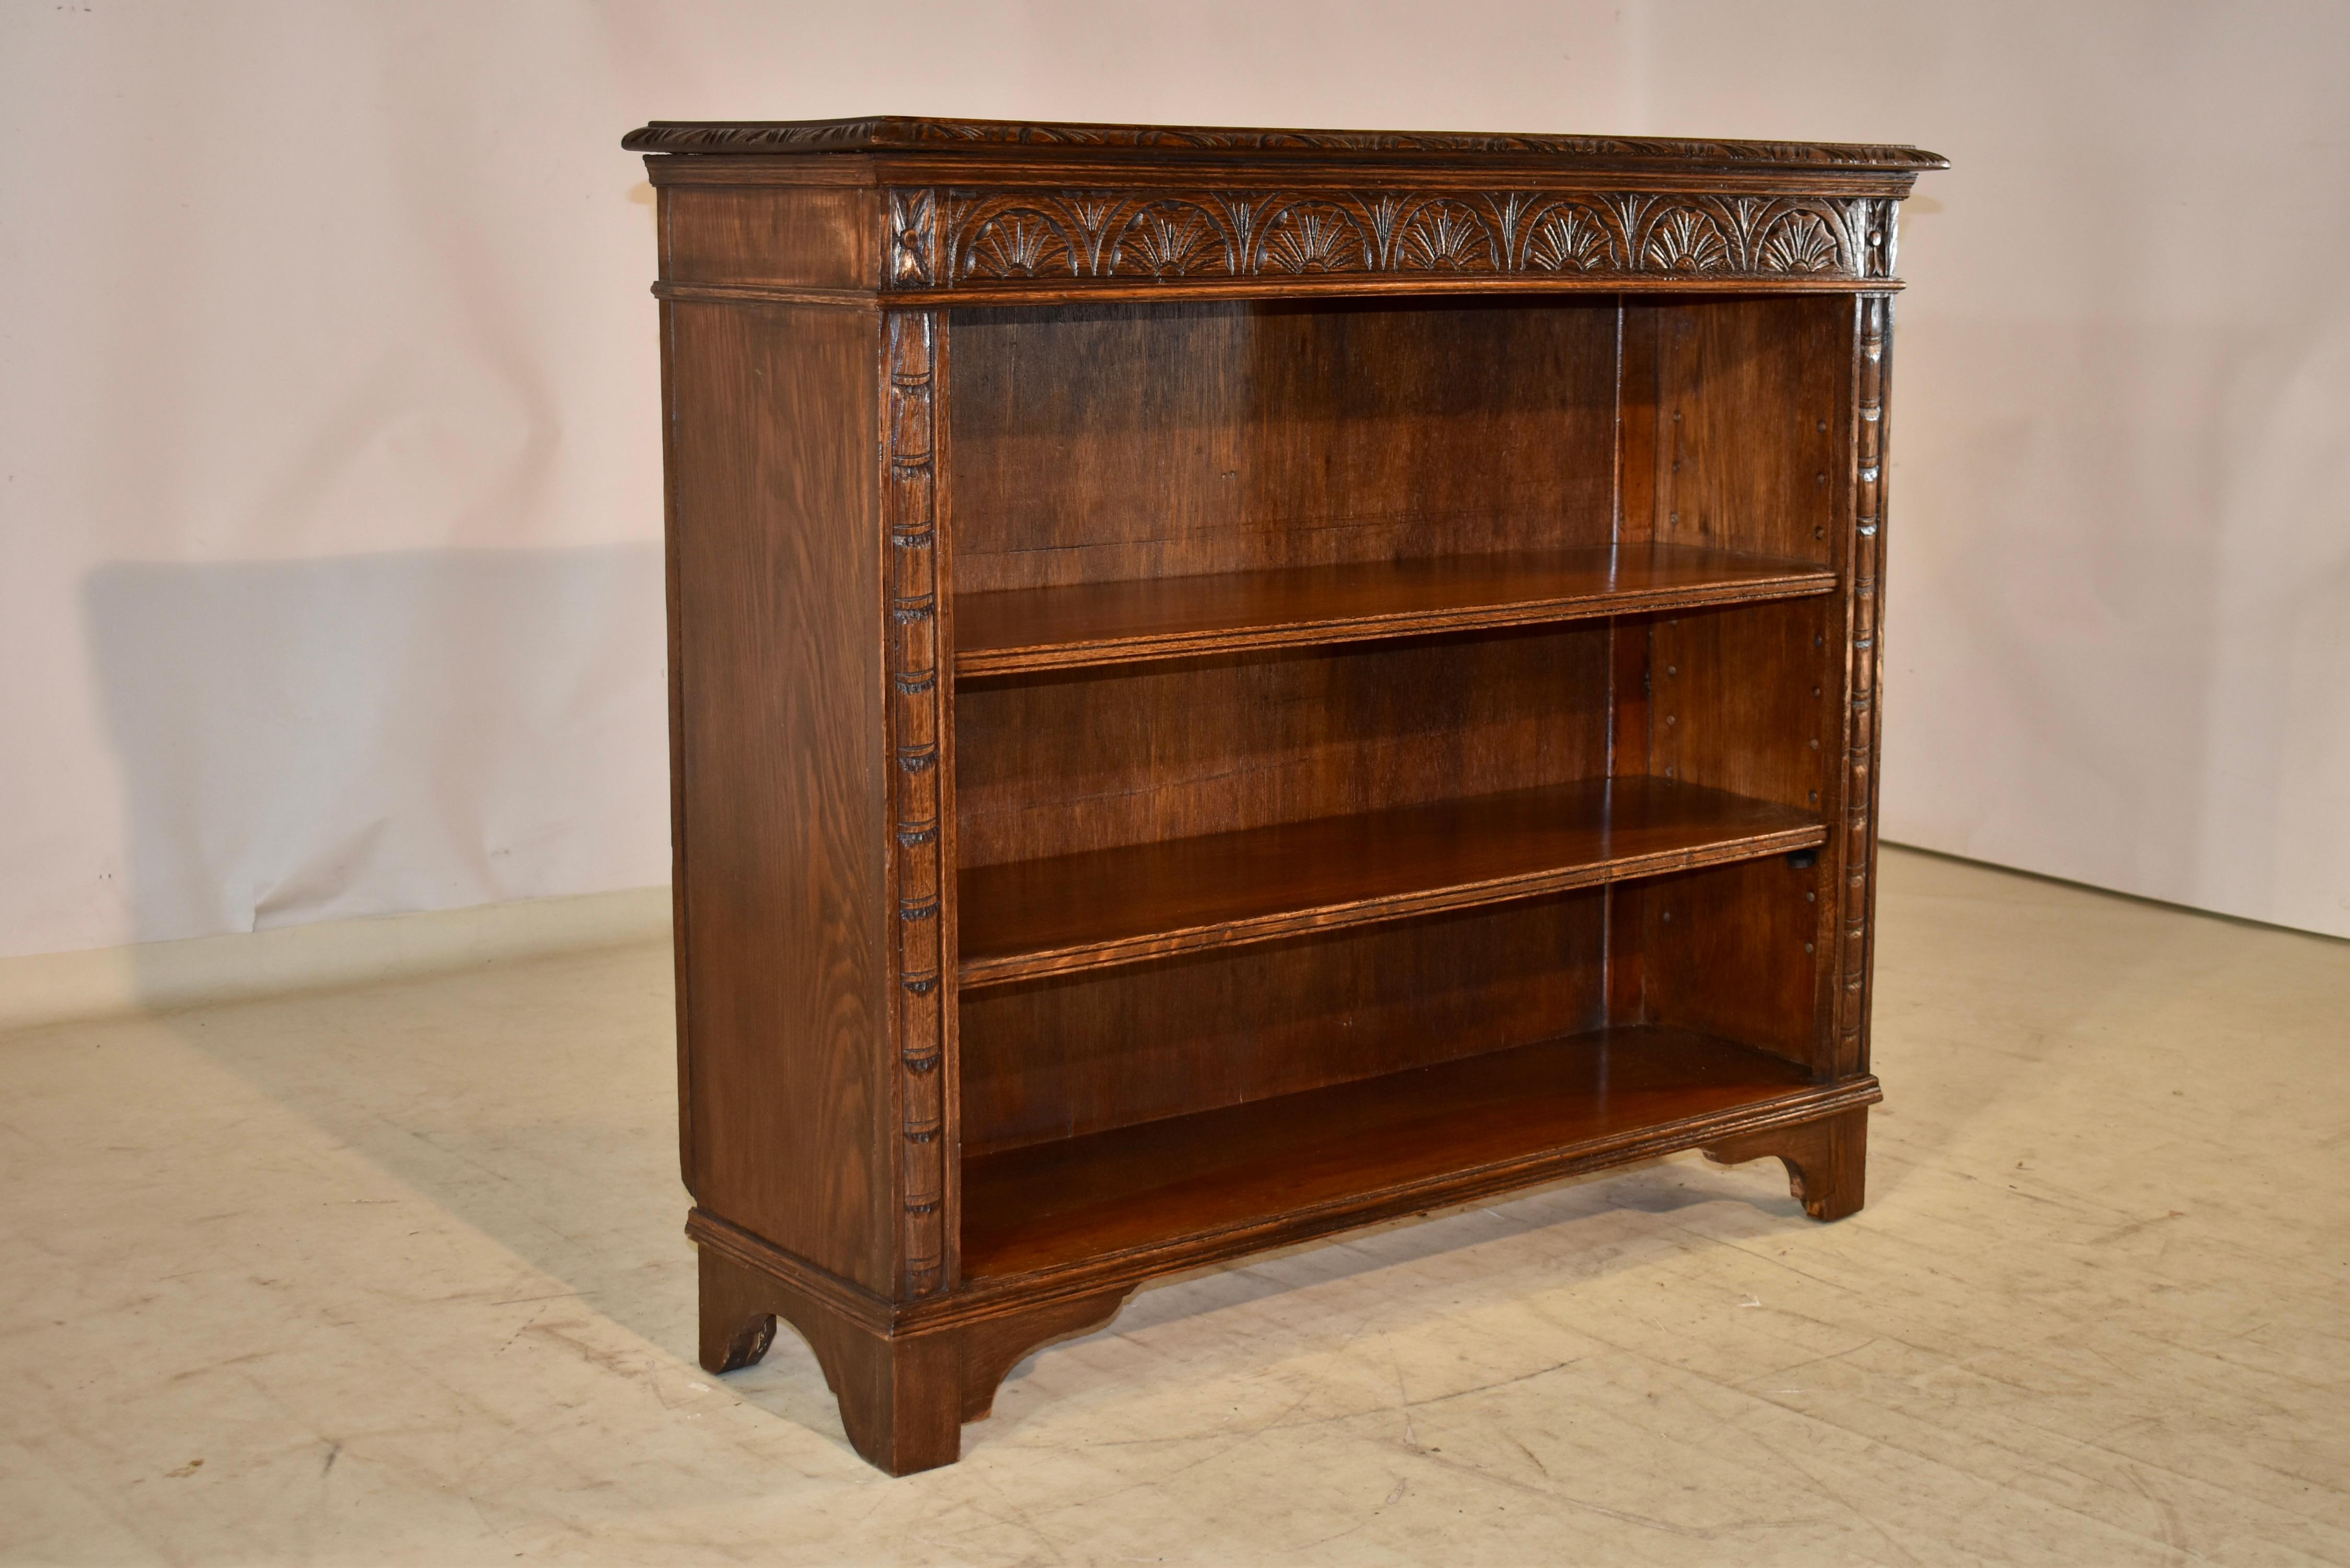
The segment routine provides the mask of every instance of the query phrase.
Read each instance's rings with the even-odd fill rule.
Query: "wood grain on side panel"
[[[879,192],[870,189],[785,186],[714,187],[671,185],[662,191],[664,281],[672,284],[771,285],[803,287],[873,288],[879,275]]]
[[[881,1047],[889,1020],[888,790],[881,614],[883,552],[874,468],[879,317],[841,311],[675,303],[669,307],[681,778],[691,1133],[688,1185],[701,1205],[838,1274],[887,1293],[898,1276],[890,1069]]]

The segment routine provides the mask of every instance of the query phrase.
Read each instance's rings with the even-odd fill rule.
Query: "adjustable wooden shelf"
[[[650,127],[630,135],[660,188],[681,1130],[710,1369],[756,1360],[781,1316],[812,1342],[858,1451],[897,1474],[949,1462],[1008,1369],[1042,1342],[1104,1322],[1145,1278],[1674,1150],[1783,1160],[1809,1212],[1834,1220],[1862,1204],[1867,1038],[1885,403],[1897,203],[1938,157],[1904,147],[879,120]]]

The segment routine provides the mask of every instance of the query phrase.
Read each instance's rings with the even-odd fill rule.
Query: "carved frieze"
[[[1874,282],[1889,278],[1896,202],[1877,198],[1510,191],[1465,195],[1419,191],[1271,192],[953,190],[890,192],[889,287],[941,288],[1015,281],[1265,279],[1325,275],[1566,275],[1783,279],[1810,276]]]

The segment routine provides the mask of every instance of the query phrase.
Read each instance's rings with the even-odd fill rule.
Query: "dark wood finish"
[[[948,1463],[1010,1369],[1042,1344],[1101,1324],[1142,1280],[1679,1149],[1783,1160],[1809,1214],[1836,1219],[1864,1201],[1884,479],[1897,206],[1935,155],[1896,146],[882,120],[648,128],[635,136],[659,192],[681,1151],[702,1266],[702,1360],[714,1373],[756,1361],[785,1320],[814,1347],[857,1450],[892,1474]]]
[[[880,417],[886,433],[880,492],[889,556],[885,628],[889,679],[890,830],[887,842],[896,942],[889,1038],[896,1043],[895,1120],[899,1135],[897,1198],[904,1289],[916,1296],[939,1289],[951,1268],[954,1241],[946,1220],[955,1175],[951,1096],[955,1025],[946,978],[957,943],[955,907],[943,892],[954,855],[951,712],[942,649],[951,646],[951,584],[940,516],[937,407],[944,395],[942,321],[935,313],[898,312],[885,318]]]
[[[1791,1194],[1814,1220],[1828,1221],[1848,1217],[1863,1207],[1866,1127],[1866,1110],[1858,1108],[1819,1118],[1748,1133],[1708,1144],[1702,1151],[1712,1162],[1733,1165],[1762,1158],[1779,1158],[1789,1175]]]
[[[893,1212],[893,1062],[873,1047],[889,1037],[890,899],[886,877],[884,666],[878,613],[883,562],[871,453],[878,442],[872,389],[880,355],[879,317],[766,306],[672,306],[667,311],[681,746],[676,786],[682,835],[688,1103],[692,1119],[686,1181],[696,1199],[811,1261],[871,1288],[888,1289],[899,1272]],[[784,1140],[773,1135],[811,1103],[829,1110]]]
[[[1542,134],[1154,126],[1108,123],[1049,123],[894,116],[776,122],[656,121],[624,137],[623,148],[642,152],[754,155],[920,149],[967,152],[1009,147],[1147,155],[1239,152],[1249,159],[1344,152],[1399,159],[1466,158],[1481,168],[1514,155],[1575,159],[1603,166],[1627,164],[1679,169],[1694,164],[1805,170],[1851,168],[1919,171],[1948,167],[1940,156],[1908,146]]]
[[[1773,1052],[1806,1065],[1824,1059],[1817,983],[1826,966],[1818,955],[1818,890],[1824,882],[1815,857],[1771,856],[1651,881],[1638,888],[1637,907],[1627,906],[1612,930],[1619,950],[1639,965],[1640,994],[1636,1015],[1652,1023],[1680,1026]]]
[[[990,1415],[997,1387],[1019,1362],[1047,1344],[1100,1327],[1112,1318],[1134,1288],[1131,1282],[1078,1291],[1038,1293],[1030,1300],[967,1297],[951,1315],[918,1316],[907,1307],[857,1292],[735,1226],[696,1210],[687,1226],[699,1249],[702,1366],[716,1375],[755,1364],[771,1348],[778,1322],[788,1323],[809,1345],[839,1406],[845,1436],[862,1458],[895,1476],[951,1464],[960,1455],[961,1425]]]
[[[1737,859],[1814,847],[1827,836],[1814,816],[1713,790],[1650,778],[1617,777],[963,870],[961,977],[966,989],[1555,892]]]
[[[1835,1015],[1837,1035],[1829,1071],[1865,1074],[1869,1064],[1869,986],[1873,969],[1878,778],[1877,762],[1881,720],[1877,643],[1882,619],[1881,583],[1887,428],[1891,351],[1891,300],[1882,296],[1866,296],[1853,302],[1856,321],[1854,374],[1855,439],[1852,444],[1852,524],[1847,549],[1849,582],[1842,636],[1829,639],[1836,673],[1844,675],[1842,767],[1833,795],[1842,809],[1844,829],[1837,848]]]
[[[1478,630],[1669,608],[1692,608],[1829,593],[1836,579],[1824,567],[1688,547],[1655,546],[1626,551],[1603,546],[1102,583],[959,596],[958,678],[1460,630]]]
[[[1009,1151],[972,1160],[965,1173],[964,1269],[973,1277],[1051,1272],[1143,1249],[1175,1249],[1228,1230],[1311,1214],[1348,1224],[1569,1173],[1597,1149],[1675,1128],[1682,1146],[1743,1147],[1698,1127],[1809,1091],[1807,1074],[1772,1055],[1678,1030],[1637,1026],[1484,1054],[1401,1073]]]
[[[1604,777],[1607,774],[1606,625],[1587,622],[1484,635],[1364,643],[958,683],[958,816],[965,868]]]
[[[756,188],[723,188],[677,192],[663,206],[664,279],[673,286],[701,284],[723,287],[759,286],[763,275],[740,271],[746,261],[788,266],[766,281],[788,288],[851,289],[873,275],[878,266],[879,237],[869,220],[872,200],[868,193],[853,189],[811,190],[792,202],[778,202]]]
[[[1598,961],[1607,940],[1605,892],[1586,890],[967,992],[962,1002],[962,1148],[967,1157],[1368,1077],[1601,1026],[1608,1017],[1598,982]]]
[[[962,455],[956,476],[963,593],[1353,564],[1381,565],[1508,552],[1608,546],[1615,311],[1607,302],[1503,299],[1381,304],[1070,305],[1052,309],[957,312],[958,381],[952,420]]]

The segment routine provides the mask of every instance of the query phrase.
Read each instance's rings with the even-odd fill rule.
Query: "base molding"
[[[960,1456],[961,1426],[990,1415],[998,1386],[1018,1363],[1044,1345],[1099,1327],[1112,1319],[1135,1287],[1054,1300],[960,1322],[897,1330],[844,1308],[839,1300],[740,1261],[728,1251],[704,1244],[700,1251],[702,1366],[716,1375],[754,1364],[770,1349],[778,1320],[789,1323],[808,1344],[836,1397],[849,1442],[868,1462],[896,1477],[953,1463]]]
[[[754,1365],[770,1349],[778,1322],[788,1323],[808,1343],[838,1403],[844,1428],[857,1452],[890,1475],[904,1475],[952,1463],[960,1457],[961,1425],[990,1415],[998,1386],[1020,1361],[1047,1345],[1107,1324],[1146,1279],[1201,1262],[1182,1249],[1059,1272],[984,1280],[912,1301],[896,1303],[795,1257],[738,1225],[697,1208],[685,1227],[700,1257],[701,1365],[715,1375]],[[1803,1119],[1790,1119],[1791,1106],[1673,1136],[1668,1148],[1634,1143],[1576,1161],[1579,1168],[1595,1168],[1697,1146],[1711,1161],[1727,1165],[1775,1157],[1786,1167],[1793,1193],[1814,1220],[1835,1220],[1858,1211],[1864,1203],[1867,1105],[1879,1097],[1874,1079],[1851,1080]],[[1526,1186],[1574,1171],[1544,1171],[1509,1185]],[[1243,1255],[1247,1249],[1226,1246],[1221,1256]]]

